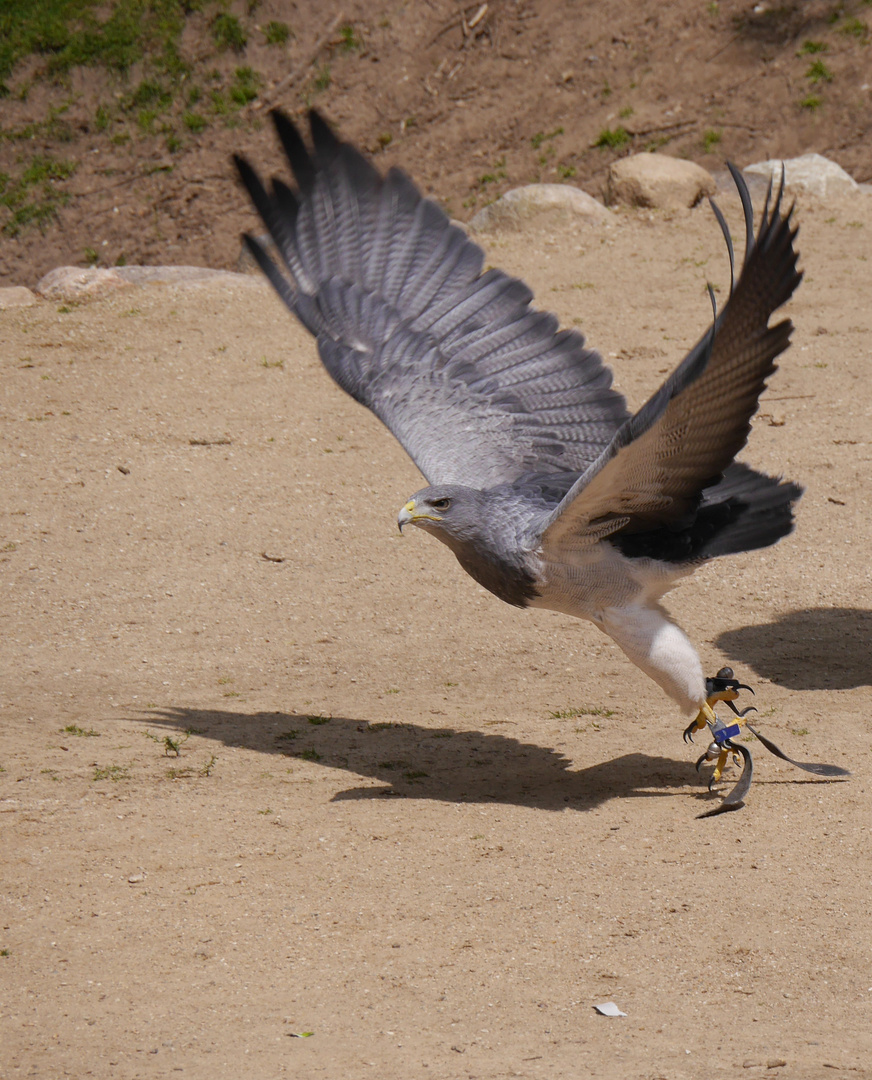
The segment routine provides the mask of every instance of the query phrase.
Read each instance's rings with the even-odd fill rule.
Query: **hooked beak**
[[[411,499],[400,511],[398,517],[398,527],[401,533],[406,524],[418,524],[426,521],[430,521],[440,523],[440,518],[432,514],[424,512],[418,509],[415,499]]]
[[[400,511],[398,517],[398,527],[401,534],[405,525],[415,522],[415,500],[410,500]]]

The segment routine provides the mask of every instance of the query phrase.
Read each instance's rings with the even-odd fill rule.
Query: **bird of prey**
[[[746,229],[745,259],[723,310],[657,392],[632,416],[600,356],[577,331],[559,330],[555,316],[532,308],[530,288],[496,268],[483,272],[484,252],[396,167],[381,175],[354,147],[340,140],[316,111],[309,112],[310,144],[280,110],[272,117],[295,179],[296,189],[275,178],[268,189],[245,159],[234,158],[239,174],[285,265],[281,272],[260,242],[246,234],[245,244],[284,302],[316,339],[321,362],[340,387],[375,414],[397,438],[429,483],[402,506],[397,523],[416,526],[449,546],[466,572],[497,597],[518,607],[541,607],[589,620],[603,631],[686,712],[696,715],[686,733],[709,726],[715,736],[718,778],[729,750],[737,752],[712,708],[718,700],[731,703],[743,687],[726,670],[706,681],[696,649],[659,602],[678,580],[712,558],[769,546],[793,530],[792,508],[803,489],[733,461],[746,442],[760,394],[791,337],[790,320],[769,324],[771,315],[789,299],[800,281],[791,212],[768,199],[755,237],[749,193],[739,171],[731,170],[742,199]],[[733,265],[733,249],[723,217],[713,204]]]

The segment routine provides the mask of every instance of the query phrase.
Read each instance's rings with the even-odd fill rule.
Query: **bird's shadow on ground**
[[[872,611],[852,608],[813,608],[790,612],[769,623],[730,630],[720,635],[715,643],[735,664],[737,675],[745,664],[771,682],[796,690],[844,690],[872,684]]]
[[[344,717],[311,716],[276,712],[249,713],[191,708],[173,708],[148,712],[149,723],[179,732],[189,731],[234,746],[313,763],[379,781],[379,785],[357,785],[334,794],[334,801],[396,796],[455,802],[496,802],[549,810],[591,810],[611,799],[663,797],[692,794],[707,803],[714,798],[703,789],[692,760],[678,760],[637,752],[578,769],[560,752],[496,733],[425,727],[409,722],[375,723]]]

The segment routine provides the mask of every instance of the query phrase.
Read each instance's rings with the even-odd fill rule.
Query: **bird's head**
[[[479,535],[481,518],[479,504],[481,493],[458,485],[442,485],[424,489],[415,494],[398,513],[398,525],[401,533],[405,525],[412,524],[433,534],[452,547],[452,541],[472,541]]]

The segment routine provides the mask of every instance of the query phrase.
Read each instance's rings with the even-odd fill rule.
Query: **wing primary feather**
[[[727,247],[730,265],[731,276],[730,289],[731,296],[735,285],[735,260],[734,249],[730,232],[725,219],[719,207],[715,201],[710,198],[709,204],[720,227]]]
[[[311,109],[308,115],[313,147],[315,152],[317,167],[320,170],[328,169],[338,154],[342,145],[335,135],[326,119],[316,109]]]
[[[769,206],[773,189],[773,181],[771,175],[767,185],[766,197],[765,198],[761,221],[761,231],[766,226],[769,221]]]
[[[317,340],[322,361],[338,383],[385,422],[427,477],[487,488],[533,472],[581,472],[597,458],[627,416],[625,398],[611,387],[611,372],[578,335],[560,332],[555,318],[531,308],[532,294],[525,284],[495,270],[483,272],[484,252],[396,167],[382,176],[356,148],[340,140],[323,116],[311,111],[306,134],[278,109],[270,114],[294,177],[293,186],[276,179],[269,188],[242,158],[237,162],[242,182],[274,241],[280,258],[249,236],[245,244],[281,298]]]
[[[291,189],[279,178],[272,178],[273,199],[279,212],[285,216],[290,224],[295,225],[299,209],[299,201]]]
[[[712,308],[713,318],[713,324],[710,332],[713,338],[715,327],[718,314],[716,300],[713,288],[710,283],[707,283],[707,289]]]
[[[296,313],[297,307],[297,292],[280,272],[268,255],[259,241],[248,233],[244,233],[242,238],[246,247],[261,269],[287,306]]]
[[[780,214],[781,210],[782,199],[785,188],[786,170],[784,162],[782,160],[781,173],[779,180],[779,187],[775,205],[773,209],[773,218],[777,218]]]
[[[280,109],[274,109],[269,113],[292,170],[300,192],[305,196],[309,194],[314,186],[316,174],[315,168],[304,142],[295,126]]]
[[[681,528],[698,507],[701,494],[720,478],[745,443],[767,379],[775,369],[775,358],[788,347],[792,326],[789,318],[769,327],[770,316],[789,299],[803,275],[797,269],[798,254],[793,243],[798,231],[791,223],[792,208],[784,215],[778,198],[770,212],[768,201],[756,238],[752,236],[740,276],[729,301],[703,337],[662,386],[618,432],[598,460],[586,469],[545,523],[542,535],[546,544],[585,544],[586,528],[600,519],[629,514],[628,532],[643,532],[658,525]],[[746,226],[752,225],[747,187],[737,169],[732,170],[746,214]]]
[[[754,219],[752,203],[746,182],[740,170],[731,162],[727,162],[727,167],[736,184],[743,209],[746,233],[746,240],[743,267],[747,262],[755,244],[754,231]]]

